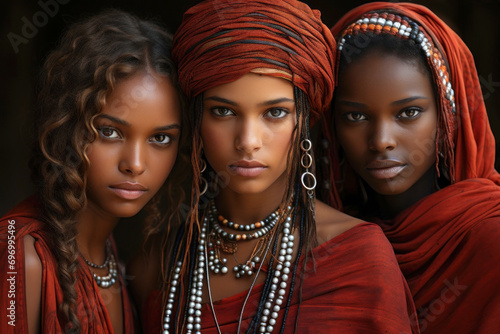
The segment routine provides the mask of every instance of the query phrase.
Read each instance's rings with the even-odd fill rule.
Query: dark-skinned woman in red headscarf
[[[336,182],[329,194],[329,203],[356,216],[380,225],[394,248],[401,269],[407,280],[414,299],[421,331],[425,333],[497,333],[500,329],[500,272],[495,265],[500,259],[500,247],[497,241],[500,237],[500,175],[494,170],[495,147],[472,55],[461,39],[440,19],[425,7],[413,4],[376,2],[361,6],[346,14],[331,30],[338,40],[336,73],[337,85],[332,110],[324,132],[340,144],[330,146],[331,163],[326,174],[332,173]]]
[[[184,225],[164,245],[164,288],[152,292],[142,309],[145,332],[260,333],[331,333],[410,333],[419,331],[409,317],[415,310],[407,299],[405,283],[389,243],[378,226],[355,219],[315,200],[312,148],[309,127],[329,105],[333,90],[334,40],[329,29],[320,21],[320,13],[297,1],[205,1],[188,10],[175,36],[173,53],[178,65],[179,81],[192,106],[187,112],[192,130],[192,160],[194,171],[191,208]]]

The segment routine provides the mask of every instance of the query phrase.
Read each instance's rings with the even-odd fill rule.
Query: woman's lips
[[[137,199],[147,192],[147,188],[137,183],[123,182],[125,183],[122,183],[110,186],[110,189],[118,196],[124,199],[130,200],[134,200]]]
[[[257,161],[241,160],[233,164],[229,165],[229,170],[235,175],[246,177],[255,177],[261,174],[267,167],[263,164]]]
[[[371,176],[378,179],[390,179],[395,177],[401,173],[405,168],[407,164],[394,160],[377,160],[370,163],[366,166],[366,169]]]
[[[368,173],[373,177],[379,179],[390,179],[395,177],[403,171],[403,169],[407,166],[403,165],[402,165],[397,166],[384,168],[367,168]]]

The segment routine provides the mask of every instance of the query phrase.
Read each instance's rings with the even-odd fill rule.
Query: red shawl
[[[495,333],[500,331],[500,270],[494,269],[500,257],[500,187],[500,177],[494,168],[495,152],[495,142],[490,128],[477,74],[472,55],[464,43],[447,25],[428,9],[422,6],[408,3],[387,3],[377,2],[361,6],[346,14],[332,29],[333,35],[338,35],[351,23],[357,20],[361,15],[374,10],[390,11],[408,17],[424,29],[447,60],[457,105],[456,127],[452,133],[447,133],[454,145],[453,151],[454,177],[455,183],[427,197],[398,215],[394,220],[379,222],[395,251],[401,268],[408,281],[416,306],[422,332],[437,333]]]
[[[30,198],[9,211],[0,221],[0,262],[1,266],[0,277],[2,288],[0,292],[0,299],[3,305],[0,311],[0,333],[28,333],[28,327],[26,309],[26,301],[24,261],[24,236],[31,235],[35,240],[35,247],[42,264],[41,333],[65,333],[65,323],[58,312],[58,306],[62,301],[62,293],[57,276],[57,263],[47,241],[48,236],[43,222],[37,219],[38,213],[36,200]],[[79,260],[80,264],[77,274],[78,278],[75,286],[77,294],[77,315],[81,324],[81,333],[113,333],[112,325],[103,299],[88,267],[80,256]],[[135,332],[134,310],[126,290],[122,289],[124,332],[131,334]],[[9,250],[14,256],[14,269],[9,266]],[[8,248],[9,238],[15,241],[15,251]],[[125,287],[124,281],[121,279],[121,287]],[[116,250],[113,242],[113,248],[116,256]],[[11,310],[6,307],[12,305]]]
[[[301,274],[305,275],[296,333],[418,333],[416,321],[410,322],[410,315],[415,313],[406,283],[399,269],[391,247],[384,235],[378,226],[368,223],[362,223],[313,249],[316,267],[315,273],[311,261],[305,271],[299,269],[297,275],[297,283]],[[222,333],[236,333],[239,315],[247,290],[238,294],[215,302],[214,307]],[[144,333],[160,333],[162,315],[161,298],[158,291],[154,291],[145,306],[143,321]],[[259,303],[263,284],[255,286],[246,305],[241,328],[242,332],[246,331]],[[295,287],[285,326],[285,333],[293,333],[298,309],[299,297],[299,287]],[[214,320],[208,304],[203,304],[201,322],[203,333],[217,333]],[[280,309],[277,325],[282,323],[284,309]],[[303,256],[298,264],[298,268],[303,268]]]

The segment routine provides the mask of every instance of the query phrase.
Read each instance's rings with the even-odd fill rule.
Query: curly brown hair
[[[58,276],[64,298],[60,306],[61,315],[68,321],[67,331],[76,333],[80,332],[80,322],[75,311],[77,300],[75,288],[79,252],[76,243],[76,216],[86,205],[86,181],[89,164],[85,149],[97,134],[92,121],[102,110],[107,98],[118,83],[140,71],[153,72],[169,78],[178,91],[176,69],[170,57],[172,36],[155,23],[142,20],[135,16],[119,10],[109,10],[72,25],[64,35],[58,47],[48,57],[42,69],[39,101],[35,115],[35,142],[30,166],[42,207],[41,217],[50,233],[55,257],[58,263]],[[176,215],[161,214],[158,204],[164,191],[160,191],[147,205],[148,215],[145,230],[149,234],[160,229],[161,223],[168,217],[173,220]],[[162,190],[174,187],[171,181],[179,178],[174,175],[181,173],[180,162],[179,158]],[[176,197],[170,196],[170,212],[175,212],[183,198],[182,189],[176,191]]]

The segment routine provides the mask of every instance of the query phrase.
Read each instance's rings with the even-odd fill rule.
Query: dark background
[[[56,46],[57,42],[67,25],[80,18],[92,15],[105,8],[117,8],[132,12],[143,18],[157,20],[173,33],[181,21],[183,12],[200,1],[148,0],[135,1],[129,0],[116,1],[112,0],[92,1],[74,0],[8,0],[3,2],[0,27],[0,74],[0,217],[13,206],[32,192],[27,164],[30,150],[30,114],[35,103],[37,74],[48,52]],[[496,138],[500,138],[500,63],[500,41],[498,21],[500,10],[500,0],[468,1],[436,0],[438,1],[411,1],[427,6],[451,26],[462,38],[470,48],[474,56],[492,128]],[[314,8],[321,10],[324,23],[330,27],[347,11],[368,1],[344,1],[311,0],[304,1]],[[22,36],[25,21],[38,23],[37,31],[15,50],[8,39],[9,32]],[[139,228],[139,219],[128,219],[116,229],[117,236],[132,235],[130,229],[135,230]],[[47,12],[42,4],[49,4],[50,13],[44,15],[39,12]]]

